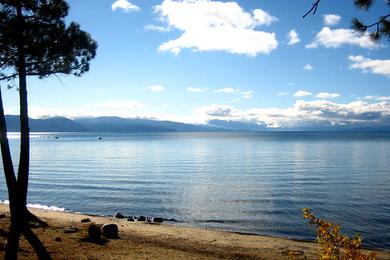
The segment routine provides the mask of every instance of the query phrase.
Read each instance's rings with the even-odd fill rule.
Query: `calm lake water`
[[[390,248],[390,133],[379,132],[365,133],[332,132],[322,133],[293,132],[279,133],[198,133],[108,134],[52,133],[32,134],[31,149],[31,172],[28,201],[33,204],[50,205],[78,212],[108,215],[118,212],[128,215],[152,215],[177,220],[176,224],[218,228],[227,230],[301,239],[314,239],[314,231],[302,217],[302,208],[309,207],[319,216],[340,223],[347,234],[360,233],[366,246]],[[19,142],[17,134],[10,134],[11,147],[16,163]],[[4,177],[0,177],[0,200],[7,200]]]

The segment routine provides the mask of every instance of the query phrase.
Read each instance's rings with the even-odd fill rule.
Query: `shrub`
[[[317,218],[308,208],[303,208],[303,214],[304,218],[309,220],[310,224],[311,224],[317,228],[317,236],[316,241],[321,247],[321,259],[328,260],[332,259],[343,260],[351,259],[356,260],[371,260],[376,259],[375,254],[371,252],[365,255],[361,250],[362,240],[359,235],[356,235],[351,238],[341,233],[341,227],[328,221]]]

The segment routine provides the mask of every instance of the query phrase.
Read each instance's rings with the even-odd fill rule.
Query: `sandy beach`
[[[50,225],[46,228],[34,228],[34,232],[39,236],[54,259],[289,259],[288,252],[293,251],[298,257],[303,259],[304,255],[309,259],[318,259],[319,248],[315,243],[263,236],[240,234],[203,228],[184,227],[167,224],[148,224],[144,222],[130,222],[125,219],[120,219],[63,212],[49,211],[37,209],[30,210]],[[82,223],[81,219],[89,218],[91,222],[99,225],[107,223],[114,223],[118,225],[120,239],[111,239],[101,244],[92,243],[85,240],[90,223]],[[0,213],[7,215],[0,220],[0,257],[3,257],[6,243],[6,235],[9,223],[8,205],[0,205]],[[32,249],[24,239],[22,239],[19,259],[37,259]],[[390,250],[376,250],[378,259],[390,259]],[[72,233],[65,233],[65,227],[76,227],[79,231]]]

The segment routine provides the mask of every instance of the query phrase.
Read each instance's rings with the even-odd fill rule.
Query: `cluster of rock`
[[[111,223],[107,223],[100,226],[95,224],[91,223],[88,228],[88,239],[92,242],[102,242],[103,238],[110,239],[117,239],[119,238],[118,231],[118,226],[115,224]]]
[[[115,224],[111,223],[107,223],[102,225],[98,225],[93,223],[90,223],[87,231],[88,233],[87,240],[91,242],[98,243],[102,243],[107,239],[117,239],[119,238],[118,231],[118,226]],[[79,231],[79,228],[78,228],[74,226],[68,226],[63,228],[65,234],[66,233],[75,233]],[[85,218],[80,221],[83,223],[87,223],[91,222],[91,219],[87,218]],[[56,241],[60,242],[62,238],[58,237]]]
[[[114,217],[120,219],[125,219],[125,218],[129,221],[133,222],[135,221],[151,223],[157,223],[161,224],[163,222],[163,218],[159,217],[154,217],[150,216],[146,217],[141,215],[142,216],[126,216],[118,212],[114,214]]]
[[[88,240],[92,242],[100,243],[106,239],[119,239],[118,230],[118,225],[111,223],[107,223],[102,225],[98,225],[91,223],[88,228]],[[161,224],[163,222],[163,218],[159,217],[154,217],[150,216],[146,217],[141,215],[142,216],[126,216],[118,212],[114,214],[114,217],[118,219],[126,219],[133,222],[136,221]],[[88,218],[86,218],[81,220],[82,223],[87,223],[92,221]]]
[[[108,223],[104,224],[100,227],[94,224],[91,224],[88,229],[88,232],[90,236],[93,235],[93,237],[96,237],[96,235],[101,235],[108,239],[115,239],[119,238],[118,231],[118,226],[115,224],[111,223]]]
[[[98,243],[103,243],[109,239],[119,239],[118,230],[118,226],[113,223],[107,223],[102,225],[98,225],[94,223],[90,223],[88,227],[88,235],[86,239],[91,242]],[[141,215],[142,216],[126,216],[118,212],[114,214],[114,217],[118,219],[127,219],[128,221],[135,222],[135,221],[139,222],[143,222],[153,224],[160,224],[164,221],[163,218],[150,216],[146,217]],[[64,227],[64,233],[75,233],[79,231],[78,227],[73,226]],[[88,218],[83,218],[85,219],[81,219],[81,223],[88,223],[92,220]],[[56,241],[61,241],[60,237],[56,238]],[[1,214],[0,217],[1,219]]]

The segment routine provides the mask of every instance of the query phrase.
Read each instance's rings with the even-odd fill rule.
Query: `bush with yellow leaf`
[[[317,237],[316,242],[320,244],[322,252],[321,259],[329,259],[345,260],[349,259],[358,260],[369,260],[376,259],[374,253],[365,254],[361,251],[361,247],[362,241],[359,235],[355,235],[355,236],[351,238],[341,233],[341,227],[328,221],[317,218],[308,208],[304,208],[303,211],[304,218],[309,220],[310,224],[314,225],[317,229]]]

